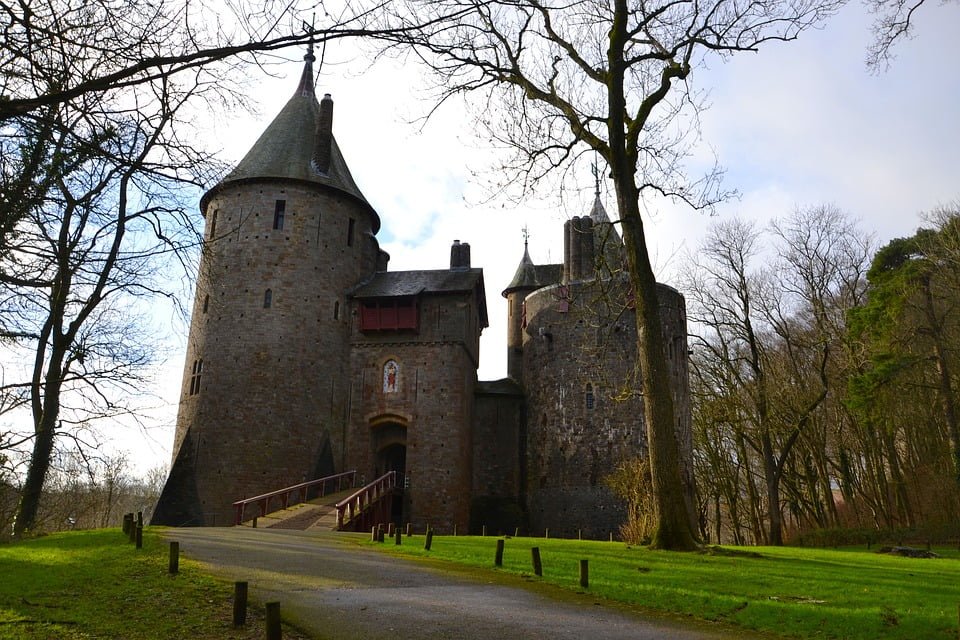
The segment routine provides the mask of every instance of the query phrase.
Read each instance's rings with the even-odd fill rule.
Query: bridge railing
[[[291,504],[291,497],[295,497],[293,504],[299,504],[307,501],[308,492],[315,487],[319,487],[318,496],[325,496],[329,488],[336,487],[334,493],[355,486],[356,480],[356,470],[352,470],[294,485],[268,493],[234,502],[233,506],[235,510],[235,525],[240,525],[243,521],[247,505],[256,504],[259,508],[259,517],[268,514],[271,501],[279,500],[279,504],[285,509]]]
[[[398,485],[398,475],[396,471],[390,471],[355,492],[336,504],[337,514],[337,530],[342,530],[349,525],[356,529],[357,520],[365,526],[376,524],[389,518],[390,501],[385,499],[392,496]]]

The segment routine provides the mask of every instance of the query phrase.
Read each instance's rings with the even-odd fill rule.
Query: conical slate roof
[[[597,264],[602,277],[608,277],[610,273],[616,271],[623,263],[622,240],[615,226],[611,221],[601,202],[599,187],[595,194],[595,200],[589,216],[593,222],[593,227],[595,250],[599,252],[603,259]]]
[[[213,194],[229,184],[254,180],[272,179],[316,184],[345,193],[364,204],[373,218],[372,229],[375,234],[380,226],[379,217],[367,201],[353,179],[337,143],[331,133],[329,166],[325,172],[319,170],[314,159],[320,139],[318,132],[320,105],[314,92],[312,63],[314,58],[312,52],[305,55],[305,66],[295,93],[233,170],[201,198],[201,210],[205,211],[207,202]],[[331,100],[327,94],[323,100]],[[329,106],[332,111],[332,99]]]
[[[530,258],[527,244],[525,240],[524,255],[509,286],[501,292],[504,297],[517,290],[533,290],[559,282],[562,271],[563,265],[535,265]]]

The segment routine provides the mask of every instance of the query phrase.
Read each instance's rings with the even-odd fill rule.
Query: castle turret
[[[342,435],[346,418],[347,381],[332,373],[348,367],[350,330],[344,292],[386,265],[387,254],[380,251],[375,237],[381,221],[355,183],[333,135],[333,100],[328,94],[318,103],[313,87],[313,52],[309,52],[295,93],[232,172],[201,198],[201,211],[207,222],[195,296],[170,474],[155,512],[153,523],[175,525],[230,525],[232,502],[341,470],[346,453]]]
[[[507,299],[508,311],[507,337],[508,359],[508,377],[522,384],[523,340],[523,332],[526,325],[524,314],[524,302],[527,295],[538,288],[557,282],[560,278],[562,265],[534,265],[529,255],[528,238],[524,239],[524,254],[512,280],[502,294]]]

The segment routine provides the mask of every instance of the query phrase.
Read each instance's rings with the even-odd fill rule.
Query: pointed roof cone
[[[616,227],[611,221],[601,202],[599,188],[595,195],[595,200],[589,216],[593,222],[594,244],[596,253],[595,260],[598,264],[602,277],[606,277],[610,273],[618,269],[623,262],[622,241]]]
[[[317,153],[316,144],[325,137],[317,135],[320,116],[320,105],[316,97],[313,81],[313,63],[315,59],[311,46],[304,58],[304,67],[295,93],[230,174],[201,197],[200,209],[205,212],[208,201],[214,194],[229,184],[263,180],[277,180],[315,184],[347,194],[364,205],[372,217],[372,231],[376,233],[380,226],[379,216],[367,201],[354,181],[332,132],[327,138],[329,146],[329,159],[326,171],[319,171],[314,160]]]
[[[508,294],[521,289],[531,290],[539,288],[545,284],[540,282],[538,277],[537,268],[532,261],[529,255],[527,239],[525,240],[524,247],[524,254],[513,278],[509,285],[502,293],[503,297],[507,297]]]

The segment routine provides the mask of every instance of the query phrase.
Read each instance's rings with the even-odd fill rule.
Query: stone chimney
[[[470,245],[467,243],[462,243],[458,240],[454,240],[451,247],[450,262],[450,270],[463,270],[471,268]]]
[[[329,173],[332,151],[332,131],[333,101],[330,94],[325,94],[320,103],[320,109],[316,135],[316,139],[313,157],[314,165],[319,172],[325,174]]]

